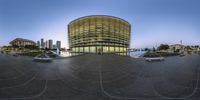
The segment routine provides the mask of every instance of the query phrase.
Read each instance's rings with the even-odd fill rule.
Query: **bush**
[[[178,53],[172,53],[162,52],[158,52],[152,53],[148,52],[144,54],[144,57],[158,57],[162,56],[164,57],[171,56],[175,56],[180,54]]]
[[[38,55],[44,53],[42,52],[27,52],[25,53],[20,53],[19,55],[25,56],[29,56],[34,57]]]

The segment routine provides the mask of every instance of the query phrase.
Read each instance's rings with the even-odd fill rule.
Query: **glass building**
[[[126,21],[120,18],[114,17],[115,16],[99,15],[95,15],[91,16],[87,16],[79,18],[73,21],[68,24],[68,38],[70,50],[73,56],[74,55],[78,55],[84,53],[100,53],[98,52],[105,53],[113,53],[121,55],[127,55],[127,53],[130,43],[130,39],[131,25]]]

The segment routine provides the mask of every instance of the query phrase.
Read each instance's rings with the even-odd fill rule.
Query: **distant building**
[[[170,50],[174,51],[175,52],[183,52],[185,47],[184,45],[178,44],[173,44],[175,45],[171,45],[169,46]]]
[[[56,41],[56,47],[59,49],[61,49],[61,41]]]
[[[37,45],[40,49],[40,41],[37,41]]]
[[[53,40],[50,40],[48,41],[49,49],[53,49]]]
[[[196,46],[191,46],[189,47],[196,51],[199,51],[200,50],[200,46],[198,45],[194,45]]]
[[[41,48],[45,48],[45,45],[43,37],[41,40]]]
[[[57,49],[57,46],[55,45],[53,45],[53,49]]]
[[[37,44],[33,41],[28,39],[18,38],[15,39],[9,43],[13,46],[16,45],[16,46],[23,47],[27,45],[35,45]]]
[[[48,41],[46,41],[45,44],[45,48],[49,48]]]

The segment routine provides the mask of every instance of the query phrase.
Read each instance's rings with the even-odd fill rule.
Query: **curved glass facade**
[[[97,52],[106,53],[115,53],[121,55],[127,55],[127,49],[129,48],[130,38],[130,24],[126,21],[117,17],[100,15],[100,16],[94,15],[96,16],[88,16],[79,18],[69,23],[68,28],[68,32],[69,46],[72,54],[91,53],[99,53]]]

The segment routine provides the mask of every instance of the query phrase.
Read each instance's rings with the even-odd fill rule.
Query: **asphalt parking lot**
[[[132,100],[136,100],[140,99],[147,100],[179,100],[200,100],[200,81],[199,83],[200,75],[200,68],[200,55],[194,54],[181,57],[177,56],[165,58],[165,61],[155,62],[147,62],[143,59],[136,59],[128,57],[113,55],[102,55],[88,54],[80,56],[62,59],[56,59],[50,63],[43,63],[33,62],[32,58],[23,56],[15,57],[11,55],[0,54],[0,100],[6,100],[10,99],[15,100],[22,100],[20,99],[29,100]]]

